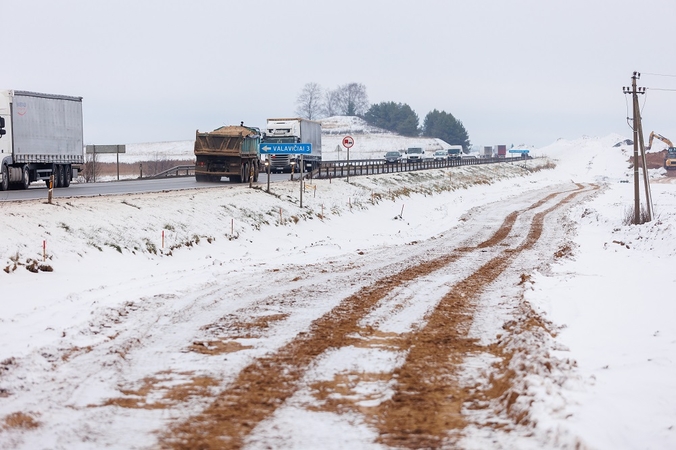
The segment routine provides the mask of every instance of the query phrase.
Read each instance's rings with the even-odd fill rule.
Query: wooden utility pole
[[[634,153],[633,157],[634,167],[634,224],[640,224],[641,211],[640,206],[639,160],[639,143],[640,141],[641,152],[644,171],[644,180],[646,188],[647,209],[648,213],[647,221],[651,221],[651,208],[644,146],[642,128],[638,98],[638,94],[645,94],[645,87],[637,87],[637,81],[640,77],[640,73],[634,72],[632,78],[632,87],[623,87],[623,93],[632,95],[633,113],[633,137]]]

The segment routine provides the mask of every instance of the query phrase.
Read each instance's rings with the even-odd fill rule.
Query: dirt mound
[[[663,150],[659,152],[646,152],[646,164],[648,169],[658,169],[664,167],[664,162],[667,154],[667,150]],[[666,177],[676,177],[676,171],[670,170],[666,172]],[[633,166],[633,156],[629,158],[629,163]],[[643,168],[642,162],[639,156],[639,167]]]

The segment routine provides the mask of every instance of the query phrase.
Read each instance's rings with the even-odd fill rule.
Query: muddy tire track
[[[241,448],[245,439],[258,424],[269,417],[299,389],[299,382],[314,360],[328,350],[344,347],[353,341],[352,336],[363,331],[359,323],[381,300],[398,287],[449,265],[468,252],[480,251],[497,246],[508,237],[519,216],[543,205],[566,192],[557,192],[546,196],[528,207],[508,214],[492,237],[473,247],[462,247],[403,271],[380,279],[344,299],[333,309],[313,322],[307,330],[276,351],[255,361],[243,369],[229,387],[219,394],[214,402],[201,413],[173,426],[160,437],[160,448],[191,449]],[[448,430],[462,428],[464,422],[460,414],[460,395],[454,391],[452,378],[454,364],[459,364],[469,343],[462,340],[471,322],[470,300],[507,267],[514,256],[537,241],[544,217],[582,192],[583,186],[578,186],[577,190],[543,212],[535,214],[528,236],[519,247],[502,251],[470,276],[456,285],[431,314],[425,327],[410,337],[405,346],[410,350],[404,366],[397,370],[398,390],[394,398],[379,411],[376,420],[385,444],[408,447],[438,446],[447,435]],[[420,373],[428,374],[422,380]]]
[[[585,192],[583,186],[578,185],[578,189],[556,204],[537,214],[533,217],[528,234],[521,244],[513,249],[506,249],[453,287],[429,317],[425,327],[411,337],[410,350],[405,362],[393,375],[398,381],[396,392],[390,401],[384,402],[376,412],[382,443],[396,447],[415,448],[439,448],[452,445],[453,433],[467,425],[461,411],[464,404],[470,395],[455,377],[465,355],[477,349],[476,341],[466,337],[473,319],[474,302],[488,286],[502,274],[514,258],[524,251],[533,247],[540,237],[545,217],[552,212],[563,207],[575,197]]]

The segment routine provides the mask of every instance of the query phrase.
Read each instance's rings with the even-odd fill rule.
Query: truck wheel
[[[2,164],[1,170],[2,172],[2,182],[0,182],[0,191],[4,191],[8,190],[9,186],[8,170],[6,165]]]
[[[259,174],[259,166],[258,164],[254,164],[254,182],[258,182]]]
[[[61,166],[59,165],[54,165],[52,174],[53,172],[54,179],[53,188],[60,188],[61,186],[61,181],[60,170]]]
[[[63,165],[59,165],[58,167],[59,175],[59,186],[60,188],[65,187],[65,168]]]
[[[30,176],[28,166],[24,165],[26,166],[23,166],[23,171],[21,185],[20,185],[23,190],[28,189],[28,188],[30,184]]]
[[[64,181],[63,186],[65,187],[69,187],[72,177],[72,168],[70,164],[62,166],[64,167]]]

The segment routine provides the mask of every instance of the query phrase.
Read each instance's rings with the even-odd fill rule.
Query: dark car
[[[392,152],[387,152],[384,157],[386,163],[397,163],[401,162],[402,156],[401,158],[401,154],[397,151],[390,151]]]

